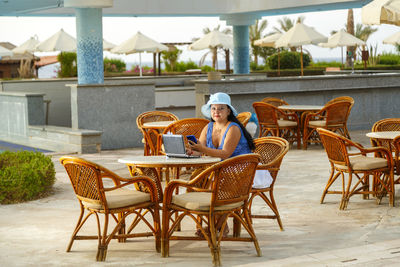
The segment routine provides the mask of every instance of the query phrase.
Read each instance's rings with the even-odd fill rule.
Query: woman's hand
[[[200,142],[196,143],[192,142],[194,141],[188,140],[189,146],[189,150],[198,152],[202,152],[202,147],[203,147]]]

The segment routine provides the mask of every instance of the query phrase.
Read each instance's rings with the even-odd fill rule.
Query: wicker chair
[[[187,181],[175,180],[166,185],[163,204],[162,233],[162,257],[169,257],[169,240],[207,240],[211,251],[214,266],[221,266],[220,253],[220,242],[225,240],[232,241],[246,241],[254,243],[258,256],[261,256],[261,251],[248,212],[248,200],[254,176],[255,170],[259,162],[259,156],[256,154],[245,154],[225,160],[210,167],[202,172],[191,181]],[[187,236],[178,235],[176,232],[176,227],[186,216],[192,219],[198,228],[202,231],[203,237]],[[224,237],[223,233],[227,224],[228,217],[232,217],[246,229],[251,237],[236,237],[232,236]],[[188,190],[185,194],[174,195],[175,189],[180,187],[184,187]],[[178,212],[179,214],[178,218],[170,225],[171,217]],[[222,223],[219,233],[216,228],[217,220]],[[209,231],[202,228],[202,223],[206,224]]]
[[[289,143],[285,139],[278,137],[262,137],[254,140],[256,148],[255,148],[254,152],[260,155],[261,160],[261,164],[257,166],[257,169],[264,170],[268,170],[272,176],[273,180],[269,187],[263,188],[252,188],[250,197],[249,202],[249,212],[251,218],[276,219],[282,232],[283,228],[279,213],[274,197],[274,186],[280,167],[283,158],[289,150]],[[256,196],[261,197],[272,211],[275,215],[256,215],[251,213],[251,207],[253,201]],[[269,192],[269,197],[265,194]]]
[[[317,130],[320,136],[331,165],[331,173],[321,198],[321,205],[323,202],[326,194],[341,194],[342,198],[340,206],[341,210],[346,209],[350,198],[355,194],[362,194],[364,198],[368,198],[369,194],[373,194],[377,199],[379,205],[383,196],[389,194],[389,202],[390,206],[394,206],[394,195],[393,162],[391,153],[386,149],[382,147],[366,148],[344,137],[326,129],[318,128]],[[342,184],[342,191],[329,190],[339,176],[341,176]],[[383,158],[379,157],[368,157],[367,154],[376,153],[382,154]],[[370,189],[369,176],[372,175],[373,179],[372,189]],[[352,185],[353,176],[357,179],[354,185]],[[350,149],[356,149],[356,152],[349,152]],[[345,174],[349,175],[346,183]]]
[[[250,119],[252,114],[251,112],[243,112],[239,113],[236,117],[239,121],[239,123],[240,121],[245,128]]]
[[[164,121],[177,121],[178,117],[171,113],[163,111],[148,111],[150,112],[145,112],[141,114],[136,118],[136,122],[139,129],[142,133],[144,138],[144,156],[154,155],[158,155],[159,149],[157,146],[158,137],[160,132],[158,130],[149,128],[143,128],[143,124],[147,122]]]
[[[65,168],[70,180],[80,205],[81,212],[67,249],[67,253],[71,250],[74,240],[91,239],[98,239],[97,261],[105,261],[107,253],[107,248],[111,239],[118,239],[119,242],[124,242],[128,238],[142,236],[155,236],[156,250],[160,253],[160,236],[161,232],[160,227],[159,207],[156,186],[154,182],[149,178],[145,176],[139,176],[131,178],[123,178],[103,167],[99,165],[80,158],[72,157],[61,157],[60,162]],[[89,236],[78,236],[78,233],[87,220],[91,215],[95,215],[97,222],[97,226],[98,234]],[[150,228],[151,232],[141,233],[131,233],[141,220]],[[127,231],[125,227],[126,218],[132,214],[136,215]],[[110,217],[115,221],[116,225],[110,233],[108,233],[109,221]],[[128,189],[129,184],[145,189],[143,192],[135,190]],[[115,184],[110,187],[105,187],[102,180],[110,180]],[[142,215],[148,212],[152,215],[153,223],[149,222],[147,218]],[[99,214],[104,214],[103,231],[101,231],[101,226],[99,218]],[[86,210],[88,212],[84,218]]]
[[[292,144],[297,141],[297,148],[300,149],[301,145],[301,140],[299,119],[296,113],[286,113],[282,111],[278,108],[272,105],[261,102],[254,102],[253,107],[256,113],[259,125],[259,137],[275,136],[284,138]]]
[[[326,105],[342,101],[346,101],[351,102],[354,104],[354,99],[352,97],[348,96],[339,96],[341,97],[337,97],[328,101],[325,105]]]
[[[354,103],[350,101],[340,101],[329,104],[326,104],[321,110],[315,113],[310,112],[306,114],[304,119],[303,140],[303,149],[307,149],[308,143],[321,143],[321,141],[316,130],[318,128],[322,128],[333,131],[333,132],[337,132],[349,139],[350,139],[350,135],[347,126],[347,121],[350,114],[351,109]]]
[[[267,97],[261,100],[261,102],[262,102],[273,105],[277,107],[283,105],[290,105],[287,102],[282,99],[278,98],[271,97]]]
[[[398,136],[393,140],[394,152],[394,166],[396,171],[396,175],[400,175],[400,136]],[[400,176],[395,182],[395,184],[399,184],[400,182]]]
[[[400,175],[400,165],[399,150],[399,146],[396,146],[394,140],[391,142],[388,140],[377,139],[371,138],[371,142],[372,146],[382,146],[386,148],[393,153],[394,153],[394,158],[393,156],[394,161],[395,171],[396,175]],[[400,131],[400,118],[386,118],[375,122],[372,128],[372,132],[389,131]],[[400,179],[395,182],[398,183],[400,182]]]

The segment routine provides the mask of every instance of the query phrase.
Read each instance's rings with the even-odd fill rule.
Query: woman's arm
[[[225,138],[222,150],[210,148],[206,146],[206,135],[207,129],[203,130],[200,137],[198,144],[190,143],[192,150],[203,153],[209,156],[218,157],[225,159],[230,157],[236,148],[241,138],[241,134],[240,130],[237,126],[233,125],[229,129]]]

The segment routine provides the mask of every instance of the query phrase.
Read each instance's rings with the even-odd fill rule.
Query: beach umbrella
[[[225,34],[217,30],[213,30],[191,44],[188,48],[190,50],[200,50],[216,48],[233,49],[233,39],[232,35]]]
[[[0,45],[0,58],[6,56],[11,56],[9,57],[13,56],[13,52],[10,50]]]
[[[114,48],[115,46],[116,48],[116,45],[107,41],[104,39],[103,40],[103,50],[108,51]]]
[[[13,49],[12,50],[15,54],[19,54],[32,53],[36,51],[36,46],[40,43],[37,36],[33,36],[35,37],[32,37],[20,45],[21,46],[16,47]]]
[[[76,51],[76,39],[67,33],[62,29],[44,41],[40,43],[36,46],[36,51],[45,52],[51,52],[55,51],[68,52]]]
[[[331,36],[329,37],[327,42],[325,43],[320,43],[319,46],[324,47],[330,48],[341,47],[342,65],[344,64],[343,59],[343,46],[350,46],[365,45],[366,43],[362,40],[358,38],[357,38],[353,35],[348,33],[344,30],[342,29]]]
[[[374,0],[362,8],[362,24],[372,25],[387,24],[391,24],[400,26],[400,0]]]
[[[400,45],[400,32],[398,32],[384,39],[383,42],[385,44]]]
[[[299,21],[298,23],[285,33],[276,41],[275,46],[278,47],[300,47],[301,51],[301,55],[300,59],[301,63],[301,76],[303,76],[303,54],[302,45],[316,44],[315,45],[319,43],[326,42],[328,38],[323,35],[319,33],[311,27],[307,26]]]
[[[113,53],[124,54],[128,54],[139,53],[139,58],[140,76],[142,76],[141,57],[141,52],[147,52],[158,53],[162,51],[168,50],[168,47],[146,36],[139,32],[138,31],[135,35],[130,38],[119,45],[109,51]]]
[[[261,39],[257,40],[254,41],[254,45],[262,47],[275,47],[275,44],[278,39],[282,36],[282,33],[274,33],[274,34],[267,36]],[[280,49],[278,46],[278,77],[280,74]]]

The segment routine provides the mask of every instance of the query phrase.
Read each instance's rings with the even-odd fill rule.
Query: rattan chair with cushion
[[[394,140],[392,141],[390,140],[380,139],[370,138],[372,146],[382,146],[386,148],[393,153],[393,155],[395,170],[396,175],[400,175],[400,162],[398,146],[396,146]],[[372,132],[389,131],[400,131],[400,118],[386,118],[375,122],[372,128]],[[399,183],[400,181],[399,180],[395,183]]]
[[[309,143],[321,143],[321,141],[316,130],[318,128],[323,128],[335,132],[339,133],[349,139],[350,139],[350,135],[347,126],[347,121],[352,107],[354,102],[344,100],[325,105],[320,111],[313,113],[311,112],[307,113],[304,119],[303,134],[303,149],[307,149]]]
[[[171,113],[164,111],[148,111],[141,114],[137,116],[136,121],[138,128],[142,132],[144,140],[144,156],[154,155],[158,155],[159,149],[157,146],[158,137],[160,133],[160,131],[156,129],[148,128],[143,128],[143,124],[147,122],[164,121],[177,121],[178,117]]]
[[[254,243],[258,256],[261,256],[261,251],[249,216],[248,207],[248,200],[254,177],[255,170],[259,162],[259,156],[256,154],[246,154],[227,159],[208,168],[189,181],[173,180],[166,187],[164,193],[162,226],[162,256],[169,257],[169,240],[207,240],[212,256],[214,266],[221,266],[220,251],[220,242],[225,240],[232,241],[246,241]],[[178,225],[185,217],[191,218],[197,228],[201,230],[203,236],[189,236],[177,233],[176,229]],[[241,225],[246,229],[250,236],[246,237],[224,236],[224,231],[227,226],[227,219],[232,216],[239,226]],[[183,187],[187,189],[186,193],[175,195],[174,192],[178,187]],[[175,213],[179,213],[177,219],[170,225],[171,220]],[[221,227],[219,232],[217,229],[217,220]],[[206,225],[204,229],[201,224]]]
[[[271,97],[267,97],[261,100],[261,102],[262,102],[273,105],[277,107],[283,105],[290,105],[287,102],[282,99],[278,98]]]
[[[300,149],[301,147],[301,140],[299,119],[296,113],[288,113],[284,112],[278,108],[273,105],[262,102],[254,102],[253,107],[257,116],[259,127],[259,137],[275,136],[283,138],[287,140],[292,144],[297,141],[297,148]]]
[[[285,156],[289,149],[289,143],[285,139],[278,137],[263,137],[261,138],[254,139],[255,147],[254,152],[260,155],[261,161],[257,168],[259,170],[268,170],[273,178],[272,183],[268,187],[264,188],[252,188],[250,197],[249,202],[249,212],[251,218],[276,219],[281,230],[283,230],[283,227],[280,216],[274,197],[274,187],[283,157]],[[272,211],[275,215],[256,214],[251,213],[251,208],[254,198],[258,196],[261,197]]]
[[[396,175],[400,175],[400,135],[396,137],[395,137],[393,141],[394,151],[394,157],[393,155],[394,161],[394,166],[396,173]],[[395,184],[399,184],[400,182],[400,176],[395,182]]]
[[[323,203],[326,194],[341,194],[342,198],[340,208],[342,210],[346,209],[349,201],[350,197],[356,194],[362,194],[364,198],[368,198],[370,193],[377,198],[377,203],[380,204],[381,200],[384,195],[389,195],[389,202],[390,206],[394,206],[394,195],[393,162],[391,153],[386,149],[382,147],[365,148],[359,144],[353,142],[349,139],[326,129],[318,128],[317,130],[321,138],[324,147],[331,165],[331,173],[321,198],[321,203]],[[342,190],[329,190],[339,176],[341,176],[342,184],[339,188]],[[382,157],[367,156],[378,154],[379,153]],[[370,186],[370,177],[372,177],[372,185]]]
[[[245,128],[250,119],[252,115],[252,113],[250,112],[243,112],[239,113],[236,117],[239,121],[239,123],[240,121]]]
[[[160,227],[159,206],[156,185],[149,177],[144,176],[140,176],[129,178],[123,178],[103,167],[99,165],[80,158],[66,156],[60,158],[60,162],[64,166],[69,177],[73,188],[80,205],[81,212],[66,251],[69,252],[75,240],[92,239],[98,239],[97,261],[105,261],[106,258],[108,245],[112,239],[118,239],[119,242],[124,242],[128,238],[136,237],[155,236],[156,250],[160,253],[160,237],[161,231]],[[91,214],[96,217],[98,235],[77,235]],[[151,231],[143,233],[133,233],[134,228],[142,221]],[[126,229],[126,223],[127,217],[132,214],[135,215],[130,226]],[[109,220],[115,221],[115,227],[108,231],[109,224]],[[152,221],[143,215],[150,212]],[[104,213],[104,220],[100,220],[99,215]],[[141,191],[130,188],[133,186],[144,190]],[[103,224],[103,230],[101,230],[101,224]]]

